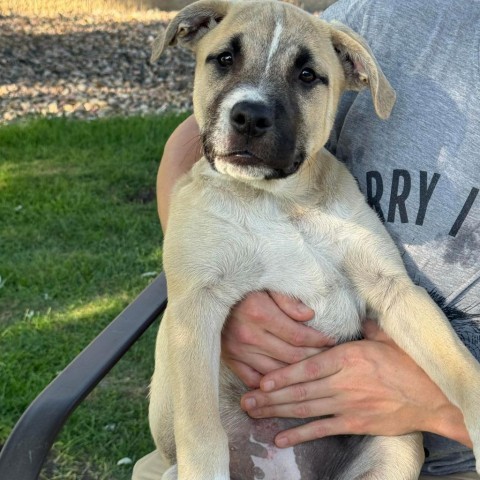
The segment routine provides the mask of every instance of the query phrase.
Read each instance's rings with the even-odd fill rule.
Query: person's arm
[[[157,207],[159,216],[163,231],[166,231],[171,192],[176,181],[192,167],[194,163],[201,158],[201,153],[200,132],[194,116],[192,115],[180,124],[167,141],[159,168],[156,187],[157,193]]]

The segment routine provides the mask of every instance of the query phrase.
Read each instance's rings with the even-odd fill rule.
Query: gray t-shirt
[[[384,122],[375,116],[369,91],[347,94],[342,102],[329,147],[336,156],[348,165],[372,207],[376,210],[399,247],[411,277],[459,313],[452,323],[458,334],[476,357],[480,361],[480,324],[477,318],[480,311],[480,63],[480,0],[341,0],[324,12],[322,17],[328,21],[337,20],[349,26],[366,38],[382,69],[397,93],[397,101],[390,119]],[[475,470],[472,452],[458,443],[425,433],[425,445],[429,453],[422,473],[438,475]]]

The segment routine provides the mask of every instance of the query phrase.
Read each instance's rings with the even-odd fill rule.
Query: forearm
[[[424,424],[421,429],[456,441],[472,449],[472,443],[464,423],[463,415],[458,408],[446,401],[445,403],[437,408],[434,417],[424,419]]]
[[[158,172],[156,185],[157,195],[157,208],[163,231],[165,232],[167,226],[170,197],[173,187],[180,176],[186,173],[201,156],[201,146],[198,126],[193,115],[185,120],[173,133],[166,143],[164,151]]]

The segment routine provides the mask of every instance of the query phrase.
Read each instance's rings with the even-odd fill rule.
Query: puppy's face
[[[308,159],[313,159],[326,142],[333,124],[339,98],[345,89],[359,90],[370,87],[376,111],[381,118],[388,117],[396,97],[363,39],[344,26],[333,26],[291,5],[273,0],[230,2],[219,0],[201,0],[182,10],[155,43],[152,58],[157,58],[166,46],[180,42],[196,51],[196,66],[194,90],[194,111],[202,133],[204,153],[213,168],[222,173],[244,180],[269,180],[287,177],[297,172]]]
[[[333,121],[337,103],[344,86],[343,71],[331,41],[329,28],[324,23],[300,10],[285,4],[262,2],[236,6],[210,34],[206,35],[198,49],[194,96],[195,113],[201,127],[205,156],[216,170],[234,177],[246,179],[278,179],[294,174],[308,157],[315,153],[326,143]]]

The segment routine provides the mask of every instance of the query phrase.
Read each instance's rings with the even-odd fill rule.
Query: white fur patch
[[[259,91],[258,87],[251,86],[247,85],[242,85],[233,90],[226,96],[221,105],[220,110],[219,123],[222,124],[228,123],[231,110],[238,102],[248,101],[262,103],[266,101],[265,96]]]
[[[266,449],[268,453],[267,458],[258,457],[253,455],[251,457],[255,467],[259,468],[263,472],[263,476],[255,476],[255,480],[267,479],[284,480],[301,480],[301,474],[296,462],[294,451],[293,447],[281,449],[271,445],[255,441],[252,435],[250,437],[250,442],[255,444],[260,445]]]
[[[266,102],[265,96],[259,91],[258,87],[247,85],[242,85],[231,91],[227,96],[226,96],[221,105],[219,111],[219,116],[213,134],[213,142],[219,151],[227,148],[225,143],[231,128],[230,123],[230,114],[233,107],[238,103],[244,101],[248,101],[260,103]]]
[[[279,47],[281,35],[283,30],[283,25],[281,22],[277,22],[275,28],[274,32],[267,59],[266,71],[268,71],[269,70],[271,65],[271,61],[274,55],[277,51]]]
[[[235,165],[227,161],[220,159],[215,159],[215,165],[218,171],[219,172],[241,180],[251,181],[258,180],[263,180],[271,173],[271,169],[265,167],[255,166],[247,166],[249,167]]]

